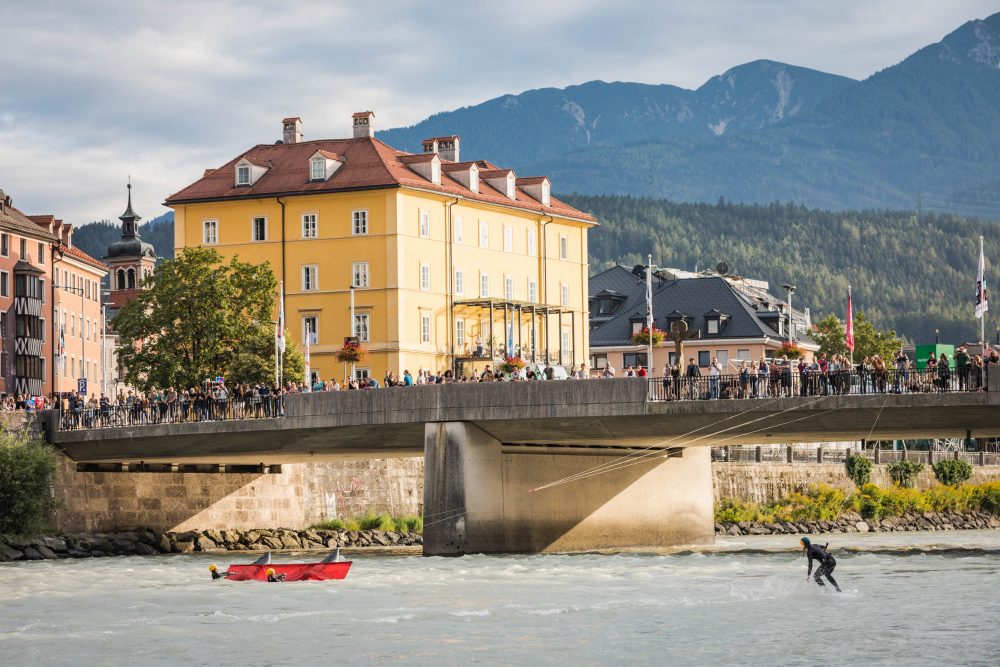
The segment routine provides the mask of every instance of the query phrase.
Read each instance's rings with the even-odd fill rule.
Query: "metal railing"
[[[713,462],[741,463],[832,464],[841,464],[846,462],[847,457],[860,454],[876,463],[885,464],[906,460],[930,464],[947,459],[961,460],[975,466],[1000,465],[1000,452],[994,451],[897,450],[875,449],[860,450],[841,447],[805,446],[734,445],[730,446],[712,448],[712,458]]]
[[[977,392],[986,388],[980,369],[970,368],[941,373],[929,370],[925,371],[889,369],[884,371],[860,373],[844,371],[820,372],[780,369],[765,375],[730,375],[663,378],[649,378],[649,401],[678,400],[696,400],[824,396],[847,395]]]
[[[163,402],[149,402],[93,408],[60,409],[58,427],[60,431],[143,426],[159,424],[280,418],[284,416],[284,401],[282,396],[264,396],[257,395],[239,398],[179,400],[173,403]]]

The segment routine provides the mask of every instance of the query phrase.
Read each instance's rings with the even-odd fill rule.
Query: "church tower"
[[[138,232],[138,223],[142,218],[134,212],[131,200],[131,185],[129,181],[128,187],[128,201],[126,210],[120,217],[122,228],[121,238],[109,245],[104,261],[110,268],[110,309],[116,311],[136,297],[144,277],[152,273],[155,267],[157,258],[153,246],[149,243],[142,241]]]

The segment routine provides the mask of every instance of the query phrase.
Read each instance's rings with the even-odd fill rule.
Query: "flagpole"
[[[650,253],[647,257],[648,261],[646,275],[647,301],[647,325],[648,331],[647,354],[647,374],[649,378],[653,377],[653,334],[654,324],[652,294],[652,273],[653,269],[652,260],[652,256]]]
[[[852,296],[852,289],[850,284],[848,287],[849,296],[849,300],[848,317],[850,322],[849,326],[850,326],[853,339],[853,319]],[[854,345],[852,340],[852,344],[850,350],[850,362],[852,369],[852,373],[854,368],[853,357]]]
[[[984,238],[981,234],[980,239],[979,277],[982,304],[982,308],[980,314],[981,334],[980,338],[981,356],[985,361],[985,326],[986,312],[988,308],[985,277],[984,246]],[[986,378],[985,375],[985,363],[981,363],[981,371],[980,386],[985,387]]]

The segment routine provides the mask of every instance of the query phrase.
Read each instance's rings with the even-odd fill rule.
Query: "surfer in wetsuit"
[[[285,581],[285,574],[276,575],[273,568],[269,568],[266,570],[267,580],[269,582],[281,582]]]
[[[228,576],[228,573],[220,573],[216,565],[212,563],[208,568],[211,574],[213,580],[224,579]]]
[[[806,554],[808,561],[807,582],[812,573],[814,559],[819,562],[815,573],[813,576],[817,584],[821,586],[825,585],[822,579],[824,575],[839,593],[841,590],[833,577],[832,573],[836,566],[836,559],[827,551],[828,543],[822,547],[818,545],[813,545],[808,537],[802,537],[800,542]]]

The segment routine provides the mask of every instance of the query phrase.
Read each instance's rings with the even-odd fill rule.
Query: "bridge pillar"
[[[685,448],[682,456],[651,458],[583,479],[530,493],[530,489],[609,463],[630,461],[620,456],[538,453],[505,446],[475,426],[464,422],[438,422],[425,426],[425,494],[424,555],[460,555],[470,553],[509,552],[529,553],[668,546],[680,544],[711,543],[714,537],[712,479],[709,447]]]

